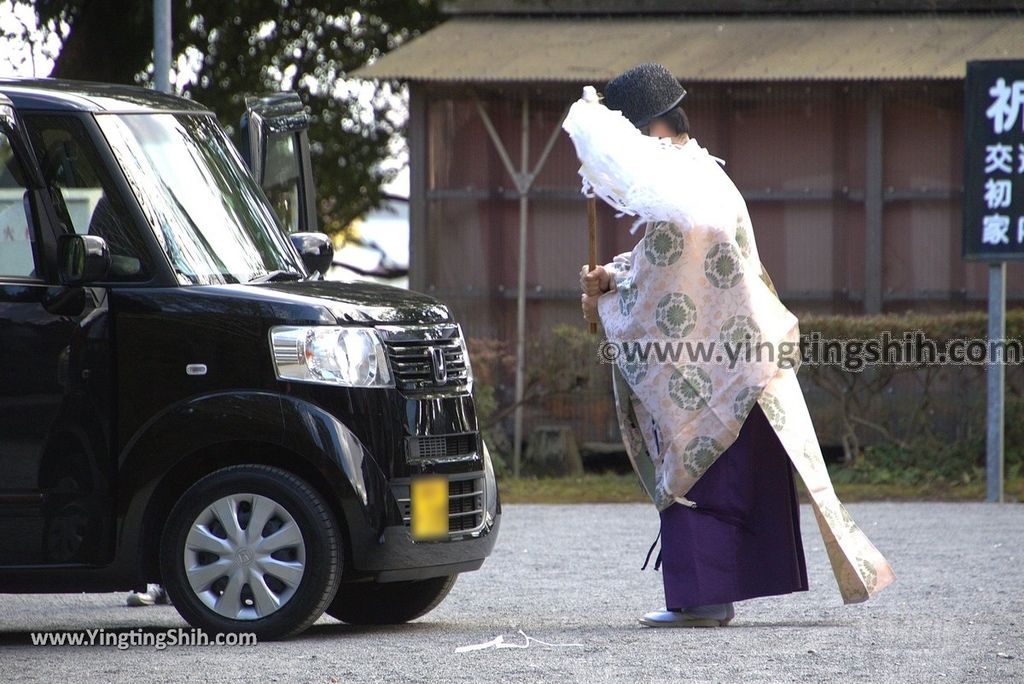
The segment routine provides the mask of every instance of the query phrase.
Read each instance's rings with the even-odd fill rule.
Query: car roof
[[[0,78],[0,93],[10,98],[17,110],[36,110],[88,112],[134,113],[155,112],[198,112],[209,113],[208,109],[195,101],[140,87],[57,79],[34,79]]]

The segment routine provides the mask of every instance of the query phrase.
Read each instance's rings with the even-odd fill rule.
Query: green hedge
[[[984,477],[985,431],[985,365],[875,365],[856,373],[835,366],[803,365],[799,374],[821,441],[843,449],[844,465],[833,469],[836,482],[867,482],[923,485],[932,482],[967,483]],[[818,331],[823,339],[874,339],[887,330],[895,337],[918,331],[941,346],[953,340],[987,339],[987,316],[980,312],[929,314],[913,313],[876,316],[802,316],[799,324],[804,337]],[[1018,418],[1024,408],[1024,376],[1020,364],[1006,365],[1006,460],[1008,477],[1019,476],[1024,458],[1024,430]],[[1007,311],[1005,340],[1024,340],[1024,310]]]
[[[902,332],[921,330],[934,339],[949,340],[963,338],[981,338],[987,336],[987,316],[984,312],[926,313],[907,312],[903,314],[890,314],[871,316],[827,316],[799,315],[801,333],[806,334],[817,330],[831,337],[853,338],[872,337],[885,330]],[[1007,310],[1006,321],[1006,337],[1021,339],[1024,335],[1024,309]]]
[[[984,476],[985,372],[981,365],[872,365],[856,373],[838,366],[803,364],[798,373],[821,443],[834,454],[841,454],[842,465],[832,467],[834,480],[844,483],[886,483],[912,485],[939,483],[970,483]],[[590,336],[583,326],[559,326],[529,344],[526,403],[534,412],[553,397],[570,396],[581,402],[612,402],[608,366],[597,361],[598,338]],[[978,312],[935,314],[912,313],[875,316],[799,316],[802,336],[817,333],[822,340],[853,340],[876,339],[886,330],[895,338],[918,331],[942,346],[951,340],[980,339],[987,337],[987,316]],[[510,340],[469,340],[476,379],[477,409],[485,436],[501,468],[511,452],[512,383],[514,376],[514,345]],[[1006,367],[1006,448],[1008,477],[1024,476],[1024,421],[1017,420],[1024,408],[1024,373],[1018,363]],[[1007,311],[1006,339],[1024,340],[1024,310]]]

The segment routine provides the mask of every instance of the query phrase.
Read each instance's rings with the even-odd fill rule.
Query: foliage
[[[321,229],[335,234],[383,200],[382,187],[396,172],[380,163],[398,152],[404,113],[396,108],[398,84],[386,82],[375,94],[346,79],[349,73],[441,21],[435,0],[352,0],[348,2],[305,0],[244,0],[221,2],[214,0],[187,0],[172,3],[173,59],[179,71],[178,91],[210,107],[229,128],[240,119],[246,95],[295,89],[304,100],[313,118],[310,135],[317,186]],[[148,84],[152,82],[152,1],[127,0],[13,0],[34,7],[43,31],[58,34],[63,44],[51,76],[104,82]]]
[[[847,470],[836,476],[851,482],[863,481],[921,483],[934,479],[953,482],[968,482],[978,477],[984,461],[985,367],[979,364],[878,364],[855,371],[835,365],[805,363],[798,372],[822,442],[840,442]],[[801,333],[806,337],[816,333],[824,340],[873,340],[887,330],[898,339],[906,332],[919,331],[942,350],[953,340],[986,340],[988,318],[982,313],[910,314],[865,317],[855,316],[801,317]],[[1024,376],[1020,363],[1006,364],[1007,406],[1006,452],[1008,468],[1024,459],[1024,430],[1013,418],[1024,405]],[[1007,313],[1006,339],[1024,340],[1024,311],[1016,310]]]
[[[511,453],[511,442],[506,432],[501,428],[498,418],[503,412],[499,412],[500,400],[497,392],[502,384],[502,378],[514,371],[515,357],[508,352],[507,346],[503,341],[477,338],[467,340],[474,376],[474,400],[477,418],[483,438],[489,448],[496,473],[499,477],[509,472],[508,458]]]
[[[835,483],[850,487],[877,484],[885,491],[927,491],[946,499],[955,490],[974,491],[984,477],[984,365],[919,364],[915,365],[878,364],[855,371],[836,365],[815,364],[805,361],[798,374],[821,442],[826,446],[840,445],[844,463],[831,467]],[[586,401],[613,402],[607,383],[608,367],[596,361],[595,341],[582,327],[562,326],[530,342],[528,358],[530,364],[525,401],[534,411],[551,405],[543,400],[567,394]],[[952,340],[984,340],[987,336],[987,317],[982,313],[917,314],[913,312],[880,316],[800,316],[801,332],[807,339],[815,333],[820,340],[872,340],[886,330],[899,339],[905,331],[919,331],[942,347]],[[506,417],[513,411],[514,344],[499,340],[474,340],[470,350],[477,376],[476,391],[486,408],[479,413],[490,444],[501,444],[499,452],[507,456],[512,449]],[[1008,480],[1024,475],[1024,422],[1014,419],[1024,411],[1024,366],[1018,363],[1006,365],[1006,472]],[[1024,340],[1024,310],[1008,311],[1006,339]]]
[[[590,335],[585,326],[573,325],[559,325],[552,328],[549,334],[532,339],[528,352],[529,362],[527,385],[534,399],[543,396],[570,395],[587,389],[592,386],[598,374],[604,377],[609,371],[608,367],[598,364],[597,349],[599,338]]]
[[[650,500],[640,487],[634,475],[586,474],[581,477],[565,477],[544,479],[499,477],[499,489],[503,504],[624,503],[641,503],[649,505]],[[846,503],[861,501],[902,501],[911,500],[934,501],[983,501],[986,495],[985,482],[976,479],[969,484],[941,482],[932,482],[915,484],[887,483],[848,483],[834,472],[833,478],[838,497]],[[1024,501],[1024,477],[1006,480],[1006,502]],[[806,503],[809,499],[798,479],[801,500]]]
[[[524,382],[523,406],[540,406],[553,398],[569,396],[592,387],[595,373],[607,373],[607,368],[596,364],[596,339],[578,326],[561,325],[554,327],[548,334],[529,340],[527,347],[528,366]],[[513,341],[475,338],[467,341],[474,372],[474,393],[479,424],[493,456],[504,464],[512,455],[512,438],[508,422],[516,407],[514,392],[515,362],[515,345]]]
[[[650,499],[642,489],[636,477],[631,474],[623,475],[604,473],[606,474],[586,474],[580,477],[538,478],[499,478],[499,490],[503,503],[649,503]]]

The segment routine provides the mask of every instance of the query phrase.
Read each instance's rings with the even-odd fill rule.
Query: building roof
[[[717,17],[699,16],[604,18],[527,18],[455,17],[353,74],[360,78],[447,82],[604,82],[639,62],[662,62],[682,81],[735,81],[963,79],[966,61],[981,59],[1024,59],[1024,16],[1006,15],[744,16]]]
[[[1024,0],[441,0],[442,12],[451,15],[609,15],[704,14],[830,13],[953,12],[1018,12],[1024,9]]]

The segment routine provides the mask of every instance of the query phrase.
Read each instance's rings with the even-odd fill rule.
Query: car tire
[[[321,616],[337,592],[342,571],[342,552],[338,525],[323,497],[304,480],[280,468],[258,465],[225,467],[200,479],[182,495],[169,514],[162,536],[160,559],[162,580],[175,607],[189,624],[213,633],[235,632],[255,634],[258,640],[284,639],[300,633]]]
[[[425,615],[439,605],[452,589],[457,579],[457,574],[423,580],[382,583],[360,583],[342,584],[334,600],[326,610],[327,614],[341,621],[356,625],[380,625],[405,623]]]

